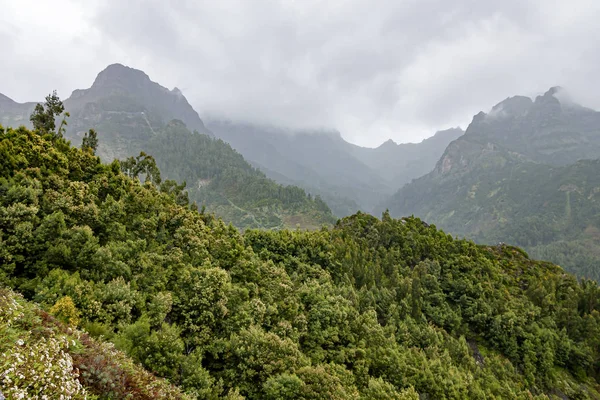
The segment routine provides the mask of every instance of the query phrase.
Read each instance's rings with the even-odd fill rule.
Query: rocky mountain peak
[[[131,89],[139,88],[148,85],[156,84],[150,80],[149,76],[142,71],[116,63],[117,64],[111,64],[98,74],[91,88],[97,88],[102,87],[106,88],[113,87],[121,87]]]
[[[145,119],[150,119],[159,125],[166,124],[173,119],[181,120],[190,130],[208,134],[212,134],[205,127],[197,112],[190,105],[180,89],[176,88],[170,90],[151,80],[149,76],[143,71],[117,63],[108,66],[98,74],[90,89],[78,89],[73,92],[70,98],[65,101],[65,106],[75,116],[78,111],[85,110],[89,114],[93,109],[93,115],[85,115],[89,119],[102,120],[102,112],[137,113],[144,111],[147,115],[142,122],[143,127],[149,124]]]
[[[556,107],[556,106],[560,107],[560,102],[557,96],[562,90],[560,87],[556,86],[552,87],[542,95],[536,97],[534,104],[539,107],[540,106],[551,106]]]
[[[488,115],[490,117],[519,117],[525,115],[529,110],[533,104],[533,102],[531,98],[524,96],[514,96],[506,99],[499,103],[494,106]]]
[[[391,139],[389,139],[383,143],[378,147],[380,148],[393,148],[397,147],[397,143]]]

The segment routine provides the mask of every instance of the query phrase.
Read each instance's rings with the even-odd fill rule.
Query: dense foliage
[[[84,328],[94,337],[103,337],[154,374],[171,382],[194,398],[211,399],[226,395],[240,399],[437,399],[599,398],[600,290],[593,281],[578,281],[553,264],[530,260],[523,251],[509,246],[486,247],[455,239],[415,218],[393,219],[386,213],[381,220],[360,213],[339,221],[334,228],[310,232],[248,230],[243,234],[207,213],[199,213],[182,202],[178,192],[148,180],[145,184],[124,174],[118,161],[104,166],[89,148],[76,150],[61,138],[21,129],[0,130],[0,282],[24,294],[64,322]],[[6,337],[3,350],[19,340],[18,334]]]

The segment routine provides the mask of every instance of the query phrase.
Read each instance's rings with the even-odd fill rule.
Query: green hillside
[[[243,234],[214,217],[191,209],[173,187],[127,178],[118,162],[104,164],[89,150],[75,149],[62,139],[22,129],[0,130],[0,281],[62,319],[112,343],[143,367],[195,398],[300,399],[600,399],[598,380],[600,361],[600,288],[592,281],[579,281],[553,264],[531,260],[521,250],[507,246],[487,247],[456,239],[415,218],[395,219],[384,213],[382,220],[361,213],[340,220],[334,228],[310,232],[248,230]],[[38,322],[1,339],[6,347],[35,331]],[[12,372],[8,352],[0,356],[0,377]],[[84,380],[81,376],[65,375],[69,382]],[[98,398],[126,398],[121,394]]]
[[[224,141],[199,134],[193,134],[179,121],[173,121],[153,136],[145,146],[146,151],[153,155],[163,175],[180,182],[186,182],[190,199],[196,201],[198,205],[206,205],[207,210],[242,228],[271,228],[296,227],[318,229],[324,224],[331,225],[336,221],[327,205],[317,196],[313,198],[299,187],[280,185],[269,179],[260,171],[249,165],[240,154],[236,152]]]

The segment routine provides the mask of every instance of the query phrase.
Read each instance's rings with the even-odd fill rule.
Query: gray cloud
[[[0,39],[8,44],[10,62],[0,66],[1,83],[0,91],[24,101],[23,95],[40,98],[53,86],[67,93],[76,88],[89,86],[97,72],[109,63],[120,62],[143,70],[162,85],[179,87],[201,114],[305,128],[337,128],[350,141],[374,146],[391,137],[398,142],[421,140],[438,129],[467,124],[478,110],[488,110],[497,102],[514,94],[534,95],[554,85],[566,86],[575,98],[594,108],[600,107],[600,83],[596,83],[599,63],[600,5],[596,0],[547,1],[541,0],[506,0],[502,2],[463,0],[449,2],[445,0],[400,1],[232,0],[211,1],[111,0],[82,4],[66,0],[60,0],[44,13],[53,13],[66,28],[48,27],[42,14],[21,25],[18,14],[36,9],[24,1],[8,5],[0,22],[12,21],[29,32],[13,36],[0,29]]]

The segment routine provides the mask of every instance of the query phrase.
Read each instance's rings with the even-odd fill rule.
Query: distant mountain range
[[[89,89],[75,90],[64,103],[71,116],[68,120],[66,137],[78,144],[87,130],[93,128],[99,132],[100,142],[97,153],[105,160],[122,159],[147,149],[147,143],[166,128],[172,119],[182,121],[190,131],[217,137],[228,143],[256,168],[278,183],[300,187],[324,199],[338,217],[349,215],[359,210],[371,212],[402,185],[430,171],[449,143],[464,132],[459,129],[444,130],[418,144],[395,144],[391,140],[374,149],[357,146],[345,141],[338,131],[292,131],[280,128],[266,127],[238,121],[208,120],[206,126],[178,88],[170,90],[152,81],[144,72],[115,63],[101,71]],[[17,103],[0,94],[0,123],[7,126],[25,125],[31,127],[28,119],[36,103]],[[166,176],[172,175],[172,171],[165,170]]]
[[[553,261],[582,276],[600,278],[600,160],[600,113],[571,102],[560,100],[560,88],[553,88],[535,99],[519,96],[509,98],[494,106],[490,112],[477,114],[463,136],[449,144],[433,171],[403,187],[385,205],[392,214],[398,216],[414,214],[454,234],[470,237],[480,242],[506,242],[525,247],[532,255]]]
[[[440,132],[420,143],[397,144],[390,140],[377,148],[365,148],[346,142],[338,132],[310,131],[293,131],[244,123],[218,120],[206,120],[207,127],[217,136],[229,143],[252,163],[261,169],[270,177],[278,182],[298,185],[312,192],[320,194],[328,203],[336,215],[345,216],[360,210],[371,212],[385,199],[404,184],[432,170],[444,150],[449,143],[465,132],[458,128]]]

